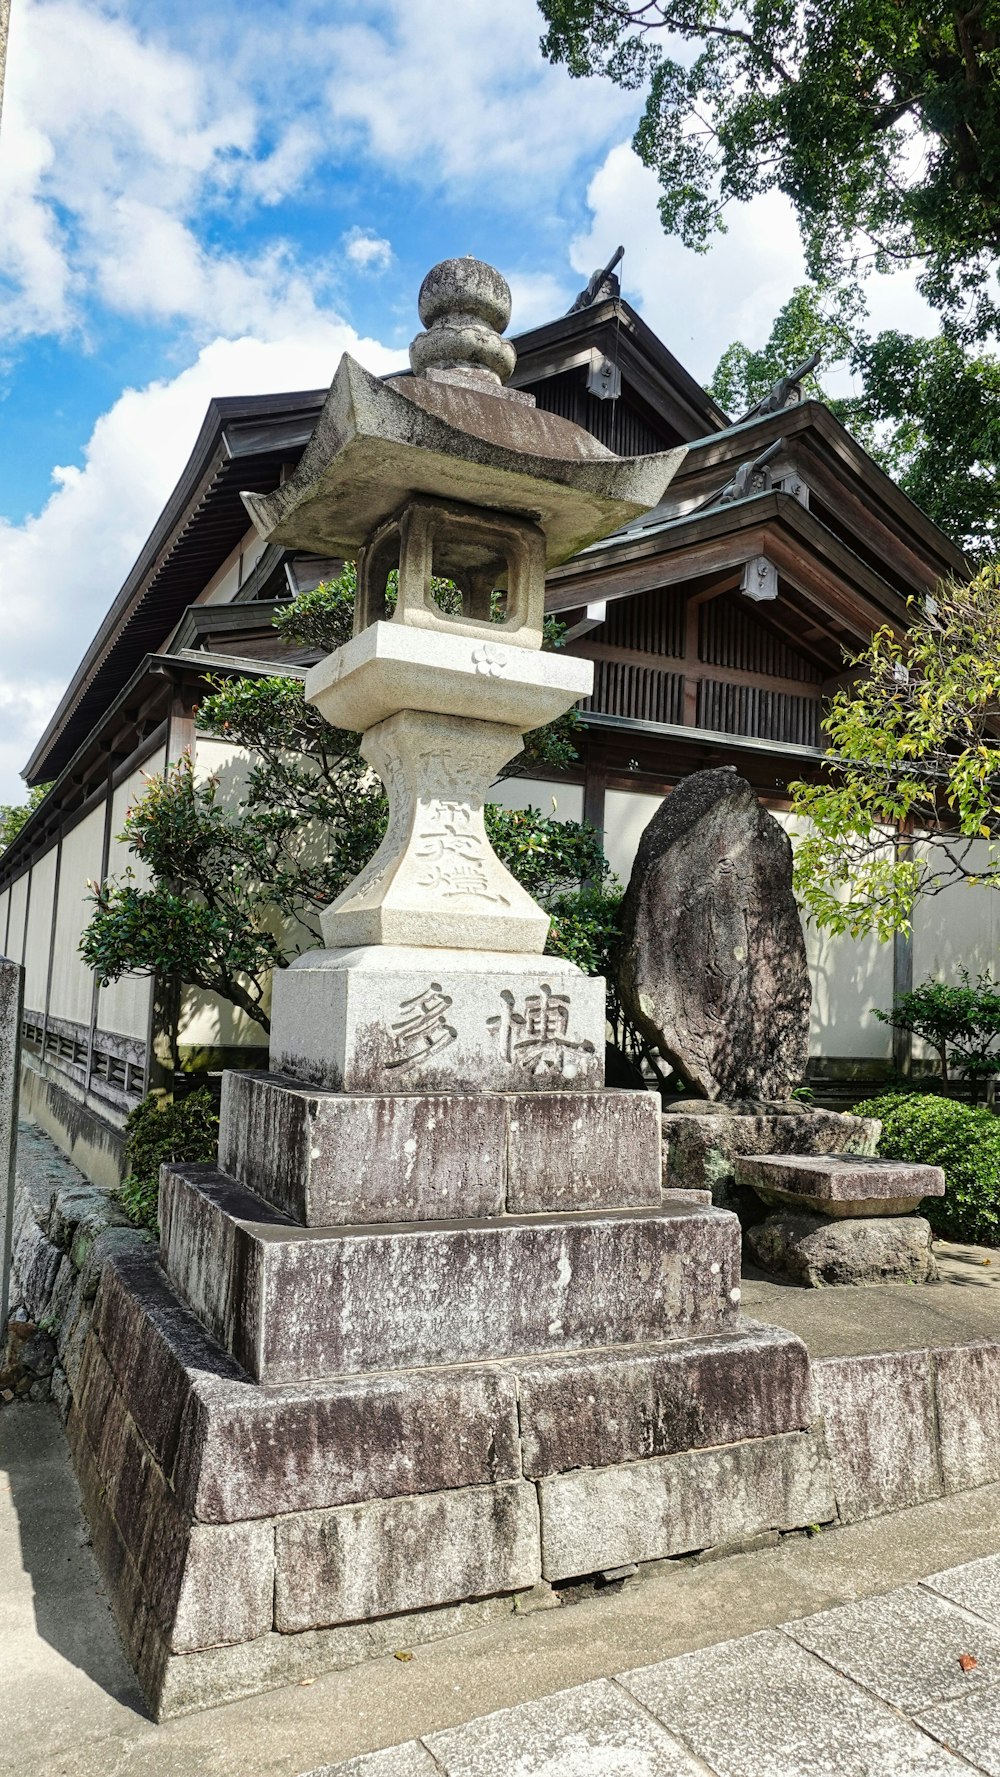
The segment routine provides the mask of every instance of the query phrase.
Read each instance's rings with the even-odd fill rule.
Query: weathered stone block
[[[483,1367],[335,1379],[305,1387],[254,1389],[240,1366],[211,1340],[190,1312],[171,1294],[158,1268],[148,1259],[117,1261],[105,1271],[94,1324],[108,1351],[108,1362],[96,1337],[88,1343],[80,1408],[95,1442],[107,1418],[108,1391],[115,1386],[142,1436],[162,1466],[180,1503],[202,1522],[226,1522],[391,1496],[518,1479],[521,1474],[515,1377],[501,1368]]]
[[[422,1227],[303,1230],[208,1167],[163,1168],[160,1215],[165,1267],[172,1282],[207,1326],[260,1382],[290,1382],[353,1371],[455,1363],[620,1343],[635,1343],[721,1330],[735,1319],[738,1305],[739,1227],[734,1216],[686,1205],[653,1214],[636,1213]]]
[[[656,1347],[615,1352],[584,1353],[517,1366],[525,1474],[538,1477],[575,1468],[594,1468],[703,1447],[759,1439],[808,1426],[813,1418],[808,1353],[799,1338],[780,1329],[745,1322],[738,1331]]]
[[[765,1203],[808,1210],[834,1218],[907,1215],[926,1197],[944,1195],[946,1177],[940,1167],[905,1163],[874,1156],[847,1156],[840,1154],[773,1154],[738,1158],[735,1163],[736,1184],[752,1189]]]
[[[933,1353],[942,1473],[945,1493],[951,1493],[1000,1480],[1000,1344],[990,1341],[940,1350]]]
[[[272,1070],[315,1085],[364,1094],[482,1091],[594,1090],[604,1084],[605,984],[558,959],[512,953],[425,949],[385,946],[308,952],[274,977],[270,1054]]]
[[[769,1529],[790,1529],[831,1520],[836,1512],[831,1473],[820,1432],[808,1430],[722,1448],[695,1451],[616,1466],[555,1476],[539,1481],[544,1577],[551,1581],[582,1576],[630,1563],[664,1558],[755,1535]]]
[[[770,1216],[762,1223],[747,1230],[747,1240],[764,1268],[813,1288],[828,1285],[864,1285],[888,1282],[931,1282],[938,1276],[929,1223],[919,1216],[835,1220],[813,1214],[789,1212]]]
[[[503,1212],[506,1176],[506,1100],[494,1094],[445,1094],[362,1096],[309,1089],[281,1076],[228,1072],[224,1074],[219,1149],[219,1168],[301,1223],[318,1226],[497,1215]]]
[[[279,1631],[292,1632],[375,1617],[530,1587],[541,1577],[537,1500],[534,1488],[521,1482],[483,1488],[460,1489],[293,1516],[278,1521],[276,1545],[275,1623]]]
[[[622,909],[621,990],[627,1012],[690,1086],[710,1099],[746,1096],[780,1100],[804,1076],[807,1058],[811,992],[802,927],[792,887],[792,853],[789,838],[746,781],[730,767],[699,772],[683,780],[661,804],[642,835]]]
[[[660,1204],[660,1160],[659,1099],[644,1091],[604,1090],[598,1092],[519,1095],[507,1100],[509,1121],[507,1207],[513,1214],[594,1208],[631,1208]]]
[[[740,1208],[734,1165],[738,1156],[795,1153],[843,1153],[874,1154],[881,1131],[881,1122],[792,1104],[782,1108],[745,1110],[696,1100],[677,1105],[662,1117],[664,1184],[666,1188],[710,1189],[718,1207]]]
[[[71,1409],[68,1431],[90,1523],[104,1526],[95,1538],[119,1621],[144,1612],[157,1626],[170,1652],[182,1652],[254,1639],[272,1628],[274,1580],[274,1524],[266,1520],[224,1525],[195,1525],[177,1503],[127,1417],[116,1389],[107,1391],[104,1421],[96,1448],[90,1435],[96,1415]]]
[[[818,1408],[823,1417],[840,1520],[851,1522],[914,1506],[942,1494],[930,1360],[926,1350],[819,1359],[812,1366]]]

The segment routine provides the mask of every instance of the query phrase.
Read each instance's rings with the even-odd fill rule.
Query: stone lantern
[[[621,460],[574,423],[535,408],[533,396],[506,387],[516,353],[500,332],[510,318],[510,291],[498,271],[466,257],[438,264],[423,281],[418,308],[426,329],[410,345],[411,373],[380,380],[344,356],[310,445],[295,473],[274,494],[243,496],[258,529],[267,542],[358,560],[354,636],[308,674],[306,696],[334,726],[363,732],[362,754],[383,780],[391,804],[387,833],[375,856],[321,918],[326,950],[310,953],[274,982],[272,1065],[339,1090],[540,1087],[603,1082],[604,988],[567,963],[540,960],[549,919],[495,856],[483,826],[484,801],[501,768],[521,750],[524,733],[557,718],[592,689],[592,663],[542,649],[545,571],[659,501],[684,452]],[[386,611],[387,578],[398,569],[396,610]],[[433,591],[443,578],[454,590],[444,605]],[[532,1018],[538,1046],[524,1038]]]

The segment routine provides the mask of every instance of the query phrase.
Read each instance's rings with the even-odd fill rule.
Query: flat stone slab
[[[618,1681],[720,1777],[853,1777],[959,1777],[963,1767],[951,1755],[884,1704],[845,1679],[776,1629],[714,1646],[621,1676]]]
[[[786,1209],[747,1229],[747,1242],[764,1269],[809,1287],[895,1283],[930,1283],[938,1277],[932,1246],[932,1230],[925,1218],[913,1215],[902,1217],[879,1216],[838,1219],[808,1211]]]
[[[844,1675],[865,1686],[895,1708],[911,1713],[1000,1680],[1000,1629],[974,1617],[919,1584],[827,1611],[818,1616],[782,1625],[786,1633]],[[964,1654],[976,1660],[975,1667],[965,1672],[959,1660]]]
[[[1000,1554],[978,1559],[927,1577],[921,1584],[950,1602],[983,1619],[995,1629],[1000,1630]]]
[[[441,1767],[419,1742],[412,1741],[404,1745],[357,1757],[335,1767],[327,1765],[306,1773],[305,1777],[344,1777],[440,1777]]]
[[[814,1432],[798,1432],[745,1443],[552,1476],[539,1482],[542,1534],[543,1577],[551,1581],[583,1577],[634,1562],[656,1560],[733,1542],[771,1530],[789,1530],[832,1520],[836,1511],[830,1468],[821,1436]]]
[[[539,955],[384,945],[308,952],[274,976],[270,1050],[271,1070],[338,1091],[367,1094],[484,1091],[502,1092],[592,1090],[604,1084],[605,986],[569,963]]]
[[[943,1743],[986,1777],[1000,1777],[1000,1687],[992,1686],[968,1697],[920,1713],[915,1719],[934,1739]]]
[[[210,1167],[165,1167],[161,1177],[160,1216],[163,1263],[170,1281],[210,1331],[259,1382],[300,1382],[347,1372],[418,1367],[677,1338],[725,1330],[738,1316],[740,1239],[737,1218],[708,1207],[681,1205],[659,1211],[447,1224],[303,1229]]]
[[[658,1206],[660,1202],[659,1102],[651,1093],[632,1091],[356,1095],[305,1086],[287,1076],[231,1071],[223,1076],[219,1155],[221,1170],[297,1221],[310,1226],[476,1218],[566,1210]]]
[[[901,1216],[913,1211],[925,1197],[945,1194],[945,1174],[940,1167],[911,1164],[868,1155],[777,1153],[737,1157],[734,1167],[737,1184],[752,1188],[766,1204],[787,1204],[836,1217]]]
[[[742,1101],[729,1105],[694,1099],[676,1103],[662,1115],[664,1186],[668,1188],[709,1188],[718,1207],[736,1208],[739,1201],[734,1165],[739,1156],[796,1153],[875,1153],[881,1129],[881,1122],[806,1106],[794,1101],[780,1106]]]
[[[703,1768],[614,1682],[599,1680],[546,1698],[492,1714],[462,1727],[426,1735],[424,1742],[447,1777],[572,1777],[696,1777]],[[347,1767],[338,1771],[338,1777],[347,1777]]]

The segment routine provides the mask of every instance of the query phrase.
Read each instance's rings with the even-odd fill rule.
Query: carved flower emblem
[[[494,643],[482,643],[474,649],[472,656],[476,672],[489,677],[501,677],[508,666],[508,651]]]

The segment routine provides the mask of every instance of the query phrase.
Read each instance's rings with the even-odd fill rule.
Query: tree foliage
[[[383,788],[360,755],[360,736],[332,728],[306,701],[298,678],[219,679],[198,712],[199,728],[234,744],[238,763],[204,778],[187,755],[153,778],[128,812],[121,839],[144,868],[92,887],[93,914],[81,941],[81,955],[105,985],[127,974],[155,975],[176,985],[188,983],[228,1000],[266,1030],[270,971],[320,939],[319,916],[367,863],[383,838],[389,810]],[[495,851],[530,894],[555,913],[549,950],[584,962],[600,951],[600,922],[593,897],[607,890],[609,872],[596,831],[587,825],[487,805],[487,829]],[[276,625],[288,639],[323,653],[341,645],[351,632],[355,584],[353,568],[338,580],[303,595],[277,616]],[[575,715],[530,734],[514,769],[550,769],[572,761]],[[561,638],[550,629],[551,646]]]
[[[1000,888],[1000,564],[993,563],[964,586],[943,587],[923,608],[913,605],[913,624],[903,637],[884,626],[851,662],[856,677],[835,695],[824,722],[833,758],[829,781],[790,785],[794,812],[805,824],[796,849],[796,884],[809,914],[824,928],[860,935],[873,930],[883,939],[908,926],[915,900],[962,881]]]
[[[997,324],[996,258],[1000,240],[1000,21],[992,3],[951,5],[918,0],[840,0],[824,5],[777,0],[538,0],[545,22],[542,52],[577,76],[600,74],[647,97],[633,146],[660,180],[663,227],[700,251],[725,224],[725,206],[777,188],[791,200],[799,219],[810,277],[844,283],[871,265],[883,270],[918,261],[924,294],[967,336],[981,337]]]
[[[820,396],[879,464],[955,543],[977,557],[1000,548],[1000,359],[991,353],[971,350],[946,333],[926,339],[888,329],[871,338],[863,330],[863,308],[857,291],[839,291],[804,285],[797,288],[777,316],[766,344],[755,352],[739,341],[726,348],[709,387],[712,394],[728,412],[739,416],[757,403],[777,380],[820,349],[823,361],[819,371],[806,380],[805,392]],[[830,394],[830,377],[839,370],[852,372],[856,392],[843,399]]]
[[[876,1010],[875,1017],[885,1024],[915,1035],[933,1047],[937,1054],[943,1082],[947,1084],[953,1072],[974,1083],[977,1094],[980,1084],[1000,1071],[1000,992],[992,978],[984,974],[973,980],[966,969],[961,971],[958,984],[948,984],[932,979],[896,997],[890,1011]]]
[[[30,790],[25,803],[0,805],[0,856],[11,845],[27,822],[31,815],[51,788],[51,784],[44,784]]]

